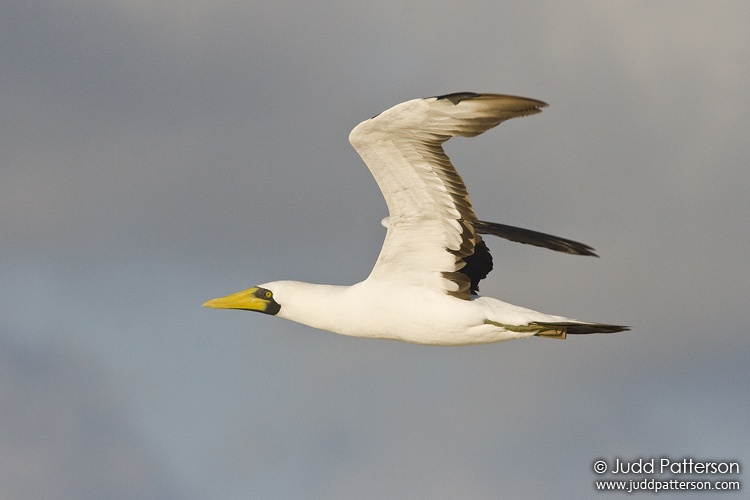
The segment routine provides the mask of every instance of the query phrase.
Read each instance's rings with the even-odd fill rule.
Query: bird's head
[[[222,297],[213,299],[206,302],[202,306],[207,307],[221,309],[237,309],[255,311],[271,315],[275,315],[281,310],[281,305],[274,300],[274,293],[268,288],[262,285]]]

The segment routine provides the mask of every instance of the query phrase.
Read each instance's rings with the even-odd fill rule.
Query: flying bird
[[[350,286],[315,284],[293,281],[274,281],[206,302],[205,307],[256,311],[348,336],[390,339],[429,345],[459,345],[482,344],[534,336],[565,339],[567,334],[611,333],[629,330],[626,326],[587,322],[539,312],[478,294],[478,284],[492,270],[492,258],[481,234],[491,234],[514,241],[578,255],[596,255],[591,247],[574,241],[526,229],[478,220],[463,182],[442,147],[442,143],[454,136],[474,137],[509,119],[539,113],[547,104],[539,100],[507,95],[464,92],[410,100],[397,105],[361,123],[352,130],[348,139],[368,167],[383,193],[389,212],[383,224],[388,229],[380,254],[369,276],[363,281]]]

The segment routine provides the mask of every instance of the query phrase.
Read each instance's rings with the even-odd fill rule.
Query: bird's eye
[[[266,291],[264,294],[265,298],[270,299],[272,296],[273,295],[271,291]]]

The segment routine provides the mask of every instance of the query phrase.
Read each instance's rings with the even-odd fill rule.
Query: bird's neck
[[[347,286],[325,285],[291,281],[269,283],[268,288],[274,290],[275,297],[282,307],[276,316],[317,328],[332,331],[337,331],[341,325],[342,319],[347,316],[347,291],[351,288]]]

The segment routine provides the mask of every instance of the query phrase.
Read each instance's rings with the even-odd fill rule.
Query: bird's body
[[[368,279],[351,286],[320,285],[290,281],[272,282],[205,303],[207,307],[245,309],[264,312],[314,327],[350,336],[393,339],[422,344],[447,345],[482,344],[536,335],[564,339],[567,333],[610,333],[627,329],[621,326],[585,322],[538,312],[476,294],[479,282],[492,268],[492,259],[480,234],[492,234],[516,241],[581,255],[595,255],[590,247],[573,241],[528,230],[477,220],[464,184],[442,148],[442,142],[456,135],[473,137],[509,118],[538,113],[547,104],[532,99],[494,94],[460,93],[406,101],[354,127],[349,140],[368,166],[382,190],[390,215],[384,222],[387,233],[380,255]]]
[[[532,336],[543,328],[517,328],[535,321],[552,322],[571,322],[568,318],[544,314],[487,297],[472,296],[469,301],[419,286],[395,286],[380,280],[366,280],[351,286],[322,285],[289,281],[280,281],[259,285],[265,289],[274,289],[273,296],[282,306],[276,316],[316,328],[356,337],[395,339],[419,344],[454,345],[481,344]]]

